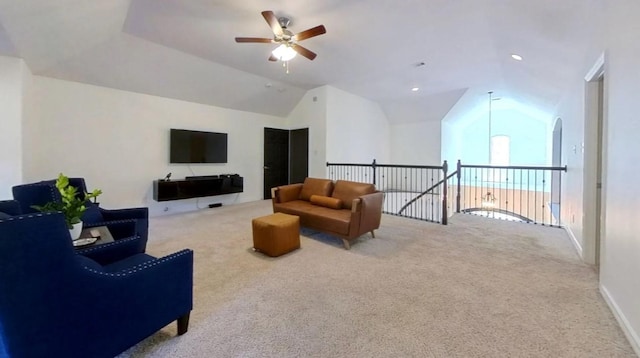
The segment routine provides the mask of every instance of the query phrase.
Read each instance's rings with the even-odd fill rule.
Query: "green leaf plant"
[[[41,206],[34,205],[33,208],[42,212],[62,212],[64,215],[66,223],[69,229],[71,229],[73,225],[79,223],[82,216],[86,209],[86,202],[94,198],[94,202],[97,197],[102,194],[102,191],[98,189],[93,190],[91,193],[82,193],[85,195],[78,195],[77,188],[70,186],[68,177],[60,173],[56,181],[55,185],[61,195],[62,202],[49,202]]]

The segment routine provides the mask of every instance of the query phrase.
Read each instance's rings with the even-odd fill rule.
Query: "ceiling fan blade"
[[[276,36],[282,36],[283,34],[283,30],[277,18],[273,12],[271,11],[264,11],[261,13],[271,28],[273,32]]]
[[[295,40],[300,41],[326,33],[326,28],[322,25],[320,25],[315,27],[301,32],[295,35],[294,38]]]
[[[278,60],[272,53],[268,59],[270,61],[276,61]]]
[[[264,38],[259,38],[241,37],[237,37],[236,36],[235,41],[239,43],[272,43],[274,39]]]
[[[291,47],[299,54],[309,59],[310,60],[314,60],[317,55],[313,52],[297,44],[292,44]]]

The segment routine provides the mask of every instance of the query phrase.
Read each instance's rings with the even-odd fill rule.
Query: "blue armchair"
[[[140,253],[145,251],[148,238],[148,208],[144,207],[110,210],[101,208],[96,204],[87,201],[86,205],[87,209],[81,219],[85,228],[100,226],[108,226],[112,232],[114,238],[119,239],[118,231],[114,232],[109,224],[116,222],[121,223],[128,221],[133,222],[135,233],[140,237],[138,242]],[[41,182],[19,185],[12,187],[14,199],[20,203],[20,209],[23,214],[35,213],[38,211],[32,208],[33,204],[42,206],[48,202],[59,202],[62,200],[60,194],[55,186],[56,180],[46,180]],[[79,195],[84,195],[87,191],[85,180],[82,178],[69,178],[70,185],[76,188]]]
[[[188,328],[189,315],[192,308],[193,268],[193,251],[183,250],[159,259],[142,253],[101,261],[95,261],[74,251],[62,213],[48,213],[13,217],[0,221],[0,321],[0,357],[113,357],[141,341],[175,320],[178,324],[178,334],[184,334]]]

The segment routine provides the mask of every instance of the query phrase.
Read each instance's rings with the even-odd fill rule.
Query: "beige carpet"
[[[188,334],[175,338],[176,327],[173,323],[119,357],[636,357],[598,291],[596,272],[580,261],[564,230],[502,221],[494,221],[470,215],[455,215],[446,226],[385,215],[375,239],[363,235],[348,251],[343,249],[340,240],[304,229],[299,250],[278,258],[269,258],[252,251],[251,218],[271,213],[270,201],[263,201],[152,219],[148,252],[159,256],[185,247],[195,250],[194,279],[194,305]]]

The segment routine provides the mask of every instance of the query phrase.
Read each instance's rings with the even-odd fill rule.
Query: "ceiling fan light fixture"
[[[282,44],[272,51],[273,56],[274,56],[279,60],[286,62],[292,59],[296,56],[297,53],[292,47],[285,44]]]

